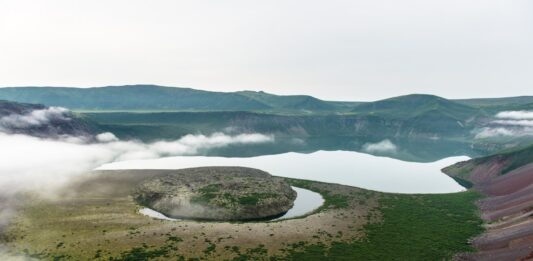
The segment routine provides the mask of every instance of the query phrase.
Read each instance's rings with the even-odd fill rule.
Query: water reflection
[[[277,176],[342,184],[385,192],[410,193],[447,193],[465,190],[452,179],[440,171],[444,167],[469,158],[464,156],[446,158],[435,162],[425,163],[408,162],[385,157],[379,157],[356,152],[344,151],[319,151],[310,154],[290,153],[243,158],[234,158],[195,156],[184,156],[145,160],[138,160],[118,162],[104,165],[98,169],[175,169],[206,166],[241,166],[261,169]]]

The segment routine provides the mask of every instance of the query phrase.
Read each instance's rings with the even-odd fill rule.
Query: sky
[[[258,90],[279,94],[307,94],[329,100],[372,100],[413,93],[428,93],[450,98],[491,97],[533,95],[533,1],[525,0],[364,0],[277,0],[261,1],[239,0],[218,1],[214,0],[93,0],[89,1],[55,0],[40,1],[22,0],[0,0],[0,86],[53,86],[86,87],[131,84],[155,84],[218,91]]]

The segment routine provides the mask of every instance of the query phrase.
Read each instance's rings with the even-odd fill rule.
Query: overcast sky
[[[221,91],[260,90],[280,94],[310,94],[324,99],[345,100],[371,100],[411,93],[429,93],[451,98],[533,95],[533,1],[525,0],[364,0],[292,0],[253,1],[249,0],[193,0],[189,1],[167,0],[91,0],[83,1],[61,0],[32,1],[28,0],[0,0],[0,86],[66,86],[79,87],[147,83]]]

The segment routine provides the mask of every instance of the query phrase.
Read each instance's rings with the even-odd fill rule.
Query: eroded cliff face
[[[473,188],[488,196],[477,203],[481,212],[481,216],[487,223],[485,233],[472,240],[472,245],[478,249],[479,253],[460,255],[458,259],[473,260],[518,260],[533,256],[533,146],[528,148],[458,163],[443,169],[444,172],[460,181],[465,181],[471,184]]]
[[[43,105],[35,104],[28,104],[5,101],[0,101],[0,132],[11,134],[22,134],[44,138],[59,138],[67,136],[74,137],[91,137],[91,125],[86,121],[78,117],[66,109],[58,107],[47,107]]]
[[[283,214],[291,208],[296,197],[296,193],[284,179],[273,177],[267,173],[256,169],[237,167],[203,167],[179,170],[171,174],[146,180],[140,184],[134,192],[134,198],[140,203],[173,218],[181,218],[211,220],[249,220],[266,218]]]

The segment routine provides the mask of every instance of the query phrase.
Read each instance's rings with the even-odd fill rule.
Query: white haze
[[[228,91],[251,89],[283,94],[310,94],[324,99],[373,100],[411,93],[430,93],[451,98],[484,96],[489,97],[523,95],[531,95],[533,63],[533,0],[443,0],[439,1],[417,0],[333,0],[325,1],[291,0],[252,1],[248,0],[219,1],[211,0],[160,0],[156,1],[140,0],[86,1],[60,0],[1,0],[0,5],[0,86],[44,85],[49,86],[97,86],[142,83],[151,83],[170,86],[189,86],[207,90]]]
[[[511,119],[515,119],[519,120],[524,119],[532,119],[533,121],[533,111],[503,111],[496,114],[497,119],[498,118]]]
[[[259,134],[241,134],[232,136],[220,133],[216,133],[208,136],[204,135],[187,135],[180,139],[173,141],[162,141],[151,143],[144,143],[136,141],[120,141],[112,133],[98,134],[99,140],[105,140],[105,143],[81,143],[79,139],[74,138],[61,140],[50,140],[22,135],[11,135],[0,132],[0,162],[0,228],[5,224],[14,211],[13,207],[16,203],[16,196],[21,192],[35,192],[42,197],[53,198],[56,190],[74,178],[103,164],[123,160],[146,159],[177,155],[192,155],[204,152],[210,149],[233,145],[241,145],[274,142],[274,136]]]
[[[367,143],[363,145],[363,151],[371,153],[393,153],[397,151],[397,146],[390,141],[389,139],[386,139],[376,143]]]
[[[499,124],[504,125],[523,126],[533,127],[533,120],[498,120],[496,121],[493,122]]]
[[[475,131],[475,138],[477,139],[497,137],[514,137],[533,136],[533,111],[502,111],[495,115],[496,120],[491,121],[490,124],[491,126],[481,128]]]
[[[69,120],[66,114],[68,111],[67,109],[60,107],[49,107],[49,108],[34,110],[25,114],[13,114],[5,116],[0,118],[0,131],[2,127],[7,128],[23,128],[39,126],[45,125],[49,123],[53,120],[61,120],[65,121]]]

